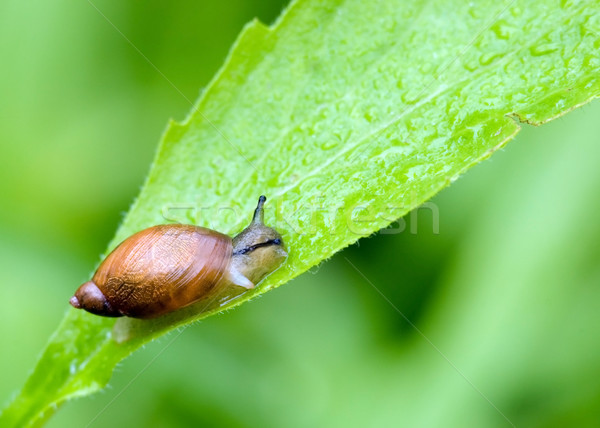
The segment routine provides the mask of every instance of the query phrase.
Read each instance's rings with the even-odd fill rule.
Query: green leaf
[[[383,228],[455,180],[460,174],[506,144],[520,130],[519,121],[538,125],[578,107],[600,94],[600,4],[595,1],[431,1],[427,2],[373,1],[295,1],[271,28],[255,21],[246,26],[225,63],[184,123],[169,123],[147,181],[108,249],[135,231],[170,220],[194,223],[234,235],[246,225],[260,193],[268,196],[266,222],[280,230],[291,254],[285,265],[255,289],[221,306],[208,301],[152,321],[101,318],[70,308],[21,392],[0,416],[1,426],[23,426],[42,422],[65,400],[97,391],[106,385],[116,364],[146,342],[172,330],[244,302],[286,282],[360,238]]]

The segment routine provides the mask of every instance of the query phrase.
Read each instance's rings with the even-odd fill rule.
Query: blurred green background
[[[437,427],[510,426],[502,413],[515,425],[535,427],[600,426],[600,225],[598,221],[600,182],[600,103],[595,102],[540,128],[526,127],[516,140],[433,199],[439,210],[440,234],[433,233],[431,210],[418,210],[416,235],[408,229],[399,234],[380,234],[361,241],[313,271],[251,303],[188,328],[159,355],[174,334],[141,349],[117,368],[109,388],[99,394],[67,403],[48,423],[49,427],[91,426],[232,426],[236,427],[391,426]],[[144,179],[168,117],[184,118],[191,106],[116,31],[89,2],[3,0],[0,4],[0,195],[0,275],[1,401],[5,401],[22,385],[46,341],[61,320],[72,291],[89,276]],[[243,24],[255,16],[271,24],[286,2],[222,0],[202,2],[95,2],[96,6],[192,101],[217,70]],[[350,260],[424,335],[411,326],[346,260]]]

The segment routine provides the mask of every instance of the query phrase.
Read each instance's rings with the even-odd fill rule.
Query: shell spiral
[[[120,244],[100,265],[92,280],[105,297],[112,308],[126,316],[141,318],[152,318],[191,304],[207,296],[222,283],[231,262],[232,250],[232,241],[230,237],[212,230],[190,225],[172,224],[155,226],[132,235]]]

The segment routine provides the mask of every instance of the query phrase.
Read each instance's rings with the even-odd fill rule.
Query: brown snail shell
[[[280,235],[273,229],[263,225],[263,205],[266,198],[261,196],[251,224],[232,240],[229,236],[212,230],[191,225],[173,224],[154,226],[143,230],[129,237],[115,248],[100,265],[92,279],[80,286],[70,301],[71,305],[101,316],[126,316],[138,318],[153,318],[184,307],[210,296],[228,286],[251,288],[266,276],[281,265],[287,256]]]

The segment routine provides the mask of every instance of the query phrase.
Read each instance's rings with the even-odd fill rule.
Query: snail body
[[[86,282],[79,287],[70,301],[71,305],[97,315],[115,317],[154,318],[192,304],[198,301],[215,295],[227,287],[240,287],[251,289],[267,275],[279,267],[287,256],[281,237],[277,231],[264,225],[263,205],[266,198],[261,196],[251,224],[233,239],[226,235],[207,228],[181,224],[158,225],[143,230],[129,237],[116,247],[99,266],[91,281]]]

